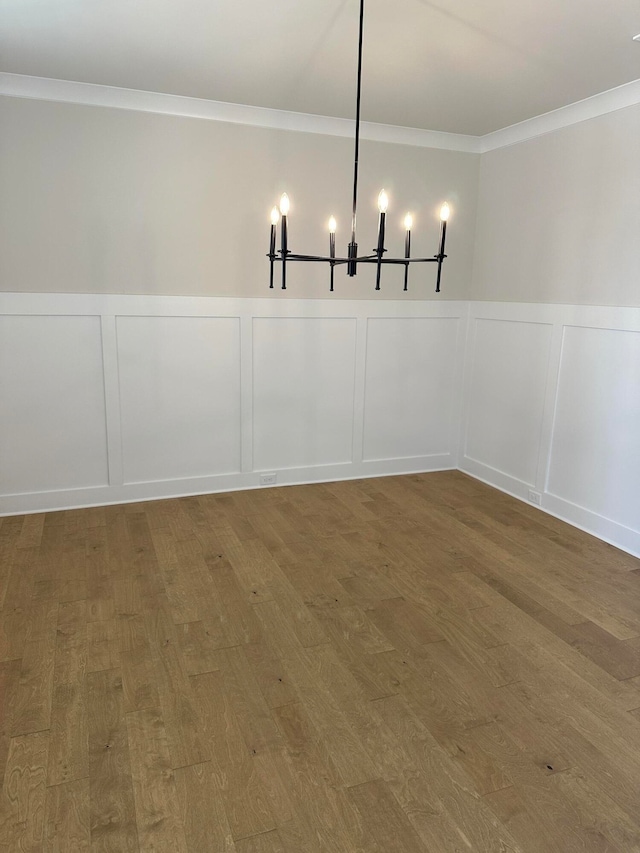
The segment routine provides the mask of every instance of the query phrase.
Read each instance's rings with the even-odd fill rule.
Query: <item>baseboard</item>
[[[640,533],[550,493],[546,492],[540,493],[541,505],[534,504],[529,500],[528,493],[533,486],[466,457],[459,466],[460,471],[549,515],[567,523],[631,555],[640,558]]]
[[[426,456],[387,460],[286,469],[275,471],[278,481],[272,486],[260,486],[260,472],[238,473],[216,476],[88,488],[26,493],[0,496],[0,517],[139,502],[254,489],[373,478],[378,477],[431,472],[455,469],[455,461],[452,454],[445,453]]]

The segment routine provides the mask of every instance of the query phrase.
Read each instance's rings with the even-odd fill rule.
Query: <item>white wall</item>
[[[291,198],[290,249],[301,253],[328,254],[328,216],[335,215],[338,221],[337,252],[345,254],[350,235],[353,153],[353,139],[136,111],[0,96],[0,290],[7,292],[59,292],[265,297],[268,293],[269,213],[285,189]],[[479,160],[478,154],[362,140],[360,155],[358,240],[363,255],[369,253],[377,241],[377,193],[384,186],[391,197],[387,230],[387,248],[400,256],[404,249],[403,219],[408,209],[414,214],[413,253],[429,257],[437,253],[440,204],[448,198],[454,212],[448,235],[449,258],[443,273],[442,298],[464,299],[471,279]],[[386,268],[379,299],[436,299],[433,263],[411,272],[409,294],[403,294],[402,268]],[[273,298],[327,298],[330,290],[326,265],[289,264],[288,291],[273,293]],[[343,267],[336,270],[334,299],[374,298],[374,268],[370,265],[350,280]]]
[[[469,297],[474,300],[632,306],[640,305],[638,275],[640,268],[640,162],[638,154],[640,135],[640,103],[516,144],[487,152],[481,157],[479,201],[473,281]]]

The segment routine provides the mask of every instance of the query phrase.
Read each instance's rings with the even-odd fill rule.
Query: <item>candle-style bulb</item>
[[[413,218],[412,216],[409,212],[405,217],[404,222],[404,226],[407,231],[411,230],[413,226]]]
[[[289,212],[290,206],[290,201],[287,193],[283,193],[280,200],[280,212],[283,216],[287,216]]]
[[[450,209],[449,205],[446,201],[442,206],[440,212],[440,220],[443,222],[447,222],[449,218],[450,214]]]
[[[275,205],[271,211],[270,217],[271,221],[271,224],[275,226],[276,225],[278,224],[280,214],[279,213],[278,209]]]
[[[329,220],[328,226],[330,234],[335,234],[337,229],[337,224],[336,220],[334,216],[331,216]]]
[[[379,192],[378,201],[378,208],[381,213],[386,213],[388,206],[388,196],[385,190],[383,189]]]

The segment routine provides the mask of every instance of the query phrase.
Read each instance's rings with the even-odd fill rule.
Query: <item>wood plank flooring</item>
[[[456,471],[198,497],[0,519],[0,850],[207,853],[546,853],[627,853],[640,850],[640,561]]]

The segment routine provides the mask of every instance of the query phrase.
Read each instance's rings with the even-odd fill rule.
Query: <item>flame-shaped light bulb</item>
[[[446,201],[442,206],[440,210],[440,220],[443,222],[447,222],[449,218],[450,214],[450,206]]]
[[[386,192],[383,188],[379,193],[378,200],[378,208],[381,213],[386,213],[388,206],[389,200]]]
[[[407,231],[411,230],[413,226],[413,218],[411,214],[407,213],[404,220],[404,226]]]
[[[278,209],[275,205],[271,211],[270,217],[271,221],[271,224],[275,226],[276,225],[278,224],[280,214],[279,213]]]
[[[283,193],[280,200],[280,212],[283,216],[287,216],[289,212],[290,206],[290,201],[287,193]]]

